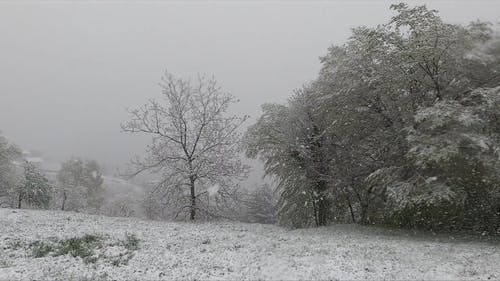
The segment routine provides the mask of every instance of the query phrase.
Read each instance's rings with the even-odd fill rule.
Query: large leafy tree
[[[249,131],[250,139],[250,157],[259,153],[266,162],[267,171],[282,180],[281,209],[307,213],[307,204],[297,204],[298,200],[290,200],[292,194],[299,196],[306,187],[315,185],[304,179],[318,179],[317,175],[308,178],[308,171],[293,156],[294,140],[301,139],[305,127],[296,124],[291,120],[305,120],[299,111],[293,110],[293,101],[300,105],[311,104],[315,123],[320,129],[323,163],[327,166],[325,192],[329,201],[329,220],[344,219],[365,223],[392,222],[403,224],[416,219],[415,215],[424,213],[422,206],[433,206],[426,213],[439,213],[436,207],[445,212],[450,205],[432,203],[444,201],[428,194],[440,194],[438,188],[453,190],[454,194],[468,186],[470,200],[455,213],[462,222],[460,227],[471,228],[465,221],[466,213],[478,206],[488,206],[495,210],[494,205],[478,199],[477,194],[486,194],[493,199],[497,185],[490,175],[499,174],[492,148],[488,148],[489,154],[483,149],[462,151],[445,161],[427,161],[423,154],[414,151],[432,151],[424,148],[428,140],[444,151],[453,150],[457,142],[471,142],[470,136],[492,144],[496,141],[492,131],[498,119],[492,102],[496,90],[485,90],[483,102],[469,105],[471,99],[476,100],[481,87],[492,88],[500,83],[500,48],[498,37],[489,24],[477,21],[467,26],[444,23],[435,10],[429,10],[424,6],[410,7],[404,3],[390,6],[397,14],[387,23],[374,28],[362,27],[353,29],[351,37],[345,45],[331,47],[327,55],[322,58],[322,70],[302,99],[294,95],[288,105],[264,108],[264,114]],[[462,111],[471,113],[478,122],[458,130]],[[459,172],[475,166],[480,170],[474,179],[459,176]],[[437,130],[427,130],[438,116],[447,116],[447,121]],[[483,227],[486,220],[494,220],[496,210],[483,215]],[[423,216],[419,225],[433,224]],[[429,170],[440,175],[435,181]],[[313,159],[314,151],[309,148],[309,158]],[[473,185],[478,190],[490,190],[471,192]],[[316,167],[308,163],[306,167]]]
[[[161,81],[162,100],[151,100],[141,108],[130,111],[132,118],[121,126],[125,132],[149,134],[152,138],[152,143],[148,146],[146,157],[132,160],[135,170],[133,175],[146,171],[157,173],[161,176],[161,180],[154,191],[160,196],[167,199],[166,204],[176,208],[176,216],[182,213],[189,214],[190,220],[195,220],[198,210],[204,215],[214,215],[215,211],[230,199],[238,182],[246,173],[246,167],[240,160],[240,138],[239,128],[248,117],[228,114],[229,107],[237,101],[234,96],[221,90],[214,78],[208,79],[200,75],[196,83],[176,78],[167,72]],[[215,197],[210,202],[209,197]]]
[[[330,126],[315,110],[317,104],[313,95],[313,90],[309,85],[295,93],[286,106],[271,104],[263,105],[263,114],[254,125],[249,128],[246,136],[247,144],[247,156],[254,158],[260,157],[264,162],[266,174],[277,179],[280,198],[278,202],[278,218],[281,223],[296,226],[303,226],[313,224],[319,226],[326,225],[330,210],[330,199],[328,195],[328,190],[331,179],[329,166],[330,162],[329,158],[332,154],[328,130]]]
[[[440,101],[432,106],[419,109],[415,116],[415,124],[409,131],[407,138],[410,146],[407,154],[408,162],[407,167],[401,168],[397,178],[393,178],[394,174],[388,173],[383,178],[387,184],[391,218],[400,224],[430,228],[469,229],[494,233],[500,229],[500,141],[500,87],[486,89],[479,89],[461,94],[457,99]]]
[[[353,208],[358,213],[357,217],[363,222],[375,221],[383,218],[387,192],[386,185],[382,179],[389,180],[403,171],[417,171],[408,167],[407,151],[412,147],[407,134],[414,125],[417,112],[441,102],[458,98],[464,93],[481,86],[498,84],[498,66],[491,63],[499,60],[495,53],[495,39],[487,23],[476,22],[466,27],[444,23],[434,11],[421,6],[412,8],[404,4],[390,6],[397,12],[389,23],[375,28],[362,27],[354,29],[352,37],[345,45],[332,47],[327,55],[322,60],[324,65],[316,82],[324,100],[322,111],[324,115],[336,121],[333,132],[340,148],[334,160],[333,173],[338,175],[339,181],[349,192],[348,200],[351,196],[357,202]]]

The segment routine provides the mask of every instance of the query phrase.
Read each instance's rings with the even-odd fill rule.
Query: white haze
[[[224,89],[232,93],[242,101],[232,110],[256,117],[260,111],[260,105],[265,102],[284,102],[295,88],[315,77],[320,66],[318,59],[331,44],[342,44],[350,34],[350,28],[361,25],[372,26],[385,21],[391,16],[388,1],[282,2],[172,2],[40,2],[9,1],[0,3],[0,129],[3,135],[26,149],[36,149],[54,161],[62,161],[73,155],[96,159],[111,171],[122,166],[135,154],[141,154],[148,141],[147,137],[121,133],[120,123],[127,119],[126,107],[134,108],[159,95],[158,82],[165,68],[180,77],[194,76],[198,73],[214,74]],[[476,19],[499,21],[500,1],[429,1],[428,7],[439,10],[444,20],[464,24]],[[419,5],[425,2],[410,2]]]

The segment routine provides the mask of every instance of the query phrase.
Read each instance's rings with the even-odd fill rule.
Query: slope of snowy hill
[[[500,244],[471,242],[385,234],[377,229],[352,225],[339,225],[316,229],[289,230],[275,226],[229,222],[181,223],[150,221],[131,218],[119,218],[96,216],[67,212],[26,210],[0,209],[0,280],[164,280],[181,279],[216,280],[265,279],[332,279],[438,279],[445,280],[500,279]]]

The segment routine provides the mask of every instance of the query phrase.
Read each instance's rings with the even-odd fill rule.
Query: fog
[[[249,125],[259,113],[261,104],[267,102],[284,102],[295,88],[315,77],[320,67],[319,59],[331,44],[342,44],[350,34],[350,28],[362,25],[373,26],[390,18],[389,2],[381,1],[290,2],[266,1],[230,3],[224,1],[212,2],[80,2],[76,3],[52,2],[0,2],[0,129],[3,135],[23,148],[41,151],[46,158],[55,161],[62,161],[73,155],[96,159],[111,172],[125,164],[135,154],[141,154],[150,138],[144,136],[121,133],[120,124],[128,119],[126,108],[134,108],[161,94],[158,83],[165,69],[180,77],[194,76],[198,73],[214,74],[223,88],[236,96],[241,102],[232,110],[252,116]],[[434,3],[429,1],[428,6],[438,10],[445,21],[464,23],[477,19],[493,21],[498,19],[500,1],[442,1]]]

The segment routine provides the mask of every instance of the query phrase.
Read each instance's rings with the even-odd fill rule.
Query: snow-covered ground
[[[0,209],[0,280],[114,280],[231,279],[309,279],[452,279],[500,279],[500,245],[492,243],[469,242],[386,234],[378,229],[351,225],[339,225],[317,229],[288,230],[276,226],[227,222],[199,223],[175,223],[151,221],[129,218],[113,218],[66,212]],[[140,239],[138,250],[134,251],[127,264],[114,265],[101,258],[91,264],[69,255],[33,257],[31,252],[22,246],[35,241],[49,241],[82,236],[86,234],[95,234],[112,239],[119,239],[134,234]],[[112,246],[105,252],[113,252]]]

